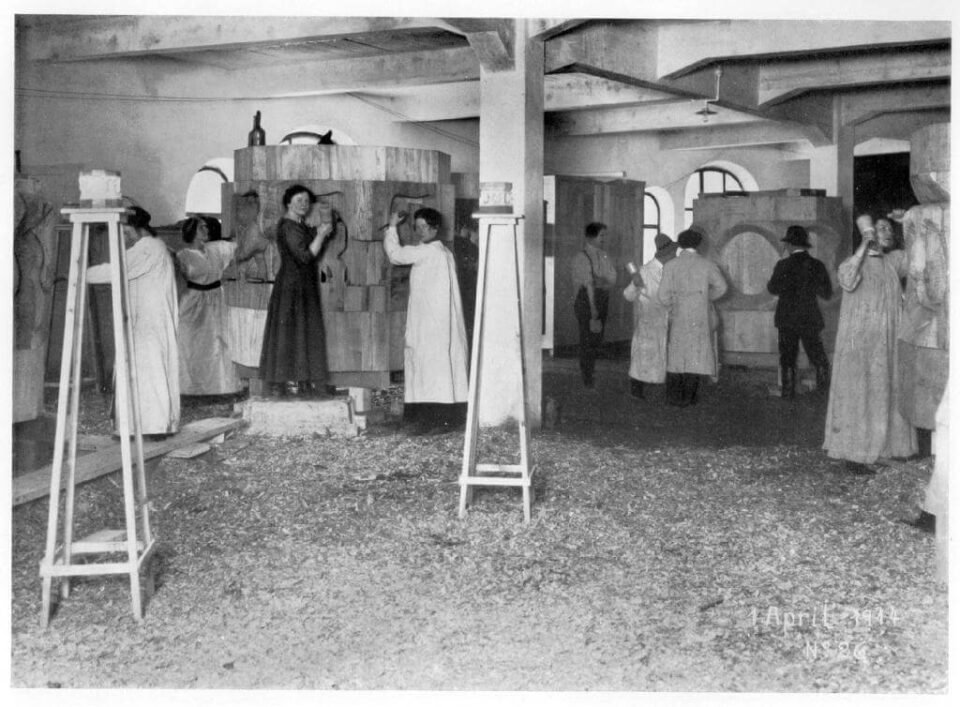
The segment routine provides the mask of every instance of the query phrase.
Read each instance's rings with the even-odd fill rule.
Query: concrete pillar
[[[543,280],[543,42],[531,37],[527,19],[516,19],[513,41],[513,63],[509,68],[487,68],[481,58],[480,84],[481,88],[479,182],[508,182],[512,184],[514,214],[524,217],[518,221],[517,232],[523,302],[524,349],[522,353],[526,374],[527,421],[534,430],[541,425],[542,365],[540,345],[542,326]],[[480,391],[478,414],[481,426],[493,426],[517,419],[520,404],[518,363],[521,352],[516,350],[515,298],[512,287],[496,287],[498,273],[511,273],[514,251],[511,239],[492,237],[489,254],[480,253],[488,258],[487,314],[482,345],[484,388]]]
[[[810,187],[818,189],[824,189],[827,196],[838,196],[838,152],[837,145],[833,144],[814,148],[810,152]]]
[[[838,131],[837,146],[837,182],[838,194],[841,198],[843,219],[846,230],[841,236],[846,237],[847,244],[852,244],[853,234],[853,220],[855,216],[852,212],[854,205],[854,151],[856,143],[856,131],[854,126],[841,126]],[[852,250],[847,250],[841,257],[846,257],[851,254]]]

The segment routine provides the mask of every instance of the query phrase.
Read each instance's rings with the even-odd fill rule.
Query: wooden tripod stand
[[[530,436],[527,420],[526,378],[523,357],[522,294],[520,284],[520,264],[517,239],[517,225],[522,216],[475,214],[481,221],[481,258],[478,271],[474,334],[472,350],[463,464],[460,479],[460,493],[459,516],[463,517],[472,498],[474,486],[505,486],[520,487],[522,491],[524,522],[529,522],[533,492],[531,484],[532,474],[529,457]],[[499,238],[512,238],[514,287],[516,296],[517,336],[516,343],[519,352],[520,390],[520,409],[517,417],[519,436],[519,464],[510,464],[491,462],[478,463],[478,450],[477,445],[479,429],[478,404],[484,374],[482,345],[485,320],[485,308],[491,233],[496,229],[500,232]]]
[[[54,578],[59,578],[61,597],[69,596],[70,576],[124,574],[129,576],[133,612],[138,621],[142,619],[140,572],[148,566],[146,588],[148,596],[153,590],[153,578],[150,563],[154,549],[149,520],[135,360],[133,356],[133,337],[129,317],[129,291],[126,275],[126,260],[121,225],[127,216],[125,207],[106,207],[96,208],[69,207],[62,209],[73,225],[55,441],[50,483],[50,498],[45,555],[40,565],[42,584],[42,626],[47,626],[52,610],[52,586]],[[91,225],[106,223],[108,231],[115,354],[115,391],[117,426],[120,437],[125,528],[100,530],[80,540],[73,540],[77,450],[77,428],[81,381],[82,340],[86,297],[86,275]],[[62,529],[60,521],[60,488],[65,489]],[[66,462],[66,479],[61,477]],[[138,539],[138,516],[141,534]]]

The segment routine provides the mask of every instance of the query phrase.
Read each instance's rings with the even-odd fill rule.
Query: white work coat
[[[404,371],[404,401],[412,403],[428,402],[439,403],[466,402],[468,393],[467,350],[464,317],[453,255],[438,239],[422,245],[402,246],[395,228],[387,228],[384,239],[384,249],[391,263],[398,265],[411,265],[405,332]]]
[[[717,322],[717,316],[712,303],[726,293],[727,284],[718,266],[710,260],[689,249],[680,249],[674,259],[665,264],[657,298],[669,310],[668,356],[667,371],[673,373],[692,373],[713,376],[717,375],[717,355],[714,338]]]
[[[626,300],[634,303],[634,327],[632,337],[629,377],[639,381],[653,383],[663,383],[666,376],[668,315],[667,309],[658,301],[658,293],[664,264],[654,258],[640,268],[640,273],[643,283],[638,289],[632,282],[623,290],[623,295]]]
[[[132,329],[137,392],[139,397],[141,434],[161,434],[177,432],[179,426],[180,410],[178,329],[179,312],[173,259],[163,241],[156,237],[144,236],[126,251],[127,278],[129,282],[129,319]],[[91,284],[109,284],[111,280],[110,262],[88,268],[86,281]]]

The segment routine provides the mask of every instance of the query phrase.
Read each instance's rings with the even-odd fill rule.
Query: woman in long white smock
[[[129,318],[133,339],[133,355],[136,371],[136,386],[140,409],[141,433],[145,435],[170,435],[178,430],[180,419],[179,358],[177,338],[178,332],[178,305],[174,261],[164,242],[155,236],[155,231],[149,226],[151,215],[140,207],[133,207],[132,212],[122,227],[126,248],[126,273],[129,284]],[[88,268],[86,281],[91,284],[109,284],[111,280],[110,262]]]
[[[216,395],[236,393],[242,388],[229,347],[229,322],[220,279],[234,256],[237,246],[235,242],[212,239],[207,221],[198,217],[190,217],[180,228],[187,247],[177,253],[177,263],[187,285],[179,300],[180,317],[179,321],[180,391],[182,395]]]
[[[450,426],[463,422],[468,391],[466,334],[455,264],[453,254],[437,237],[441,223],[441,214],[432,208],[421,208],[414,213],[415,232],[420,240],[418,245],[402,246],[396,229],[402,217],[397,213],[392,213],[384,239],[384,249],[391,263],[398,265],[411,265],[405,333],[404,366],[404,422],[423,428]]]

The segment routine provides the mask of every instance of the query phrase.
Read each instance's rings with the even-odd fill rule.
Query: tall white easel
[[[472,502],[473,486],[502,486],[521,487],[522,493],[524,522],[530,523],[532,496],[532,472],[529,456],[530,437],[527,419],[526,377],[523,359],[523,335],[522,294],[520,282],[520,263],[516,229],[523,216],[479,214],[472,215],[480,220],[481,256],[478,272],[474,331],[472,349],[463,463],[460,479],[459,517],[464,517],[468,503]],[[491,235],[496,230],[498,238],[511,239],[513,251],[513,274],[517,311],[517,348],[519,352],[520,390],[520,410],[518,416],[520,463],[478,462],[477,440],[479,429],[478,406],[484,371],[482,346],[485,321],[485,300]],[[511,274],[505,273],[508,282]],[[505,281],[498,277],[498,284]]]
[[[69,593],[71,576],[125,574],[129,576],[133,612],[138,621],[142,619],[140,572],[150,562],[154,549],[150,526],[132,334],[129,318],[129,290],[126,275],[126,258],[121,226],[126,220],[126,209],[121,206],[67,207],[61,210],[73,224],[54,453],[51,471],[49,515],[45,554],[40,566],[42,582],[42,626],[48,625],[52,608],[52,586],[55,577],[59,580],[60,595],[65,598]],[[106,224],[108,231],[115,354],[115,412],[120,442],[125,528],[101,530],[79,540],[73,539],[77,449],[77,428],[81,381],[82,335],[86,302],[86,277],[90,230],[93,224]],[[153,590],[153,574],[148,571],[145,589],[149,595]],[[65,491],[62,528],[60,521],[60,488]],[[62,474],[66,463],[66,479]]]

